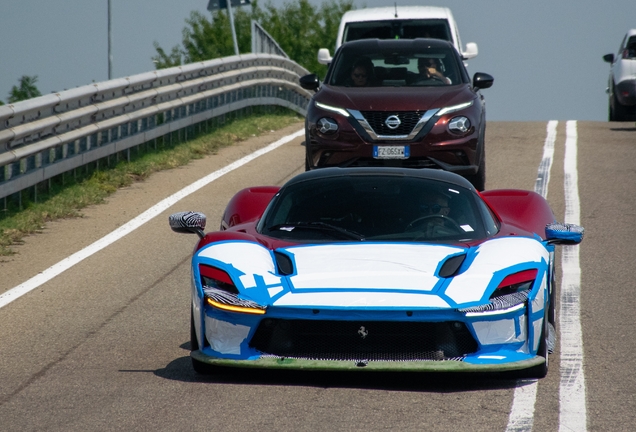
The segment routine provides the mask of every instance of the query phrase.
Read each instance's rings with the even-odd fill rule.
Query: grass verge
[[[179,142],[175,135],[170,139],[163,137],[155,143],[143,145],[126,153],[106,158],[99,163],[61,175],[27,193],[22,191],[20,201],[15,198],[7,200],[6,209],[0,209],[0,256],[6,256],[14,253],[11,246],[22,243],[24,236],[40,232],[45,226],[46,222],[63,218],[81,217],[81,209],[90,205],[102,203],[104,199],[120,188],[145,179],[155,172],[185,165],[194,159],[198,159],[216,153],[219,149],[260,134],[285,127],[301,120],[297,114],[287,110],[280,109],[273,112],[257,113],[246,117],[227,120],[222,126],[212,126],[210,132],[201,134],[194,139]]]

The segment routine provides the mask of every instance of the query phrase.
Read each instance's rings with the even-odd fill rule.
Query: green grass
[[[185,165],[194,159],[200,159],[234,143],[299,122],[302,118],[290,111],[280,109],[274,112],[253,114],[248,117],[227,120],[224,125],[213,127],[209,133],[202,134],[191,140],[178,142],[176,132],[171,139],[157,139],[156,148],[150,143],[130,150],[130,163],[125,152],[119,155],[119,161],[113,156],[89,167],[80,169],[57,177],[47,184],[37,186],[37,201],[32,188],[29,192],[22,192],[22,204],[15,198],[7,200],[6,208],[0,209],[0,256],[6,256],[14,253],[11,246],[22,243],[24,236],[40,232],[45,226],[46,222],[64,218],[82,217],[81,209],[90,205],[102,203],[104,199],[120,188],[145,179],[155,172]]]

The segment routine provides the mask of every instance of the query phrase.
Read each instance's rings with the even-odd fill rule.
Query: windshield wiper
[[[280,231],[291,231],[296,228],[317,230],[324,231],[331,231],[336,232],[348,238],[363,241],[365,240],[365,236],[357,232],[323,222],[296,222],[292,223],[288,223],[276,225],[266,228],[271,231],[277,230]]]

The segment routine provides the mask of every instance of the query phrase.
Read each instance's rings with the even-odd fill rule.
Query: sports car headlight
[[[536,269],[532,269],[519,272],[505,277],[491,296],[488,304],[469,308],[461,309],[459,311],[468,314],[466,316],[482,314],[498,314],[511,312],[522,308],[527,300],[531,289],[538,272]]]
[[[323,109],[324,110],[335,112],[342,115],[346,117],[349,117],[350,115],[346,110],[342,108],[336,107],[318,102],[315,102],[315,105],[319,108]]]
[[[490,298],[494,298],[501,297],[506,295],[530,290],[538,273],[537,269],[531,269],[512,274],[504,278]]]
[[[217,268],[202,264],[199,264],[199,272],[201,276],[201,286],[206,287],[215,288],[222,291],[233,294],[238,295],[239,293],[230,276],[224,271]]]
[[[238,298],[238,290],[227,273],[219,269],[213,267],[200,264],[199,269],[201,276],[201,282],[203,289],[206,304],[215,308],[227,311],[252,314],[265,314],[266,307],[260,305],[250,300],[243,300]]]
[[[469,101],[464,103],[452,106],[441,108],[436,114],[437,116],[441,116],[445,114],[456,112],[469,107],[473,105],[473,101]]]

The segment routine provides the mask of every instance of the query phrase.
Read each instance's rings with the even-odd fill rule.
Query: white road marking
[[[560,370],[561,374],[559,400],[560,411],[559,422],[559,431],[573,431],[582,432],[587,430],[586,397],[583,366],[583,343],[580,319],[580,293],[581,273],[579,255],[579,246],[563,246],[562,257],[562,272],[561,303],[559,316],[561,335],[561,349]],[[578,187],[577,154],[577,121],[568,121],[566,125],[566,139],[564,164],[565,208],[565,223],[580,224],[580,203]]]
[[[547,199],[550,174],[552,165],[557,131],[558,121],[548,121],[547,130],[547,136],[544,145],[544,152],[538,170],[538,174],[535,183],[534,191]]]
[[[141,226],[163,212],[182,199],[228,173],[304,134],[304,128],[292,134],[284,137],[273,143],[222,168],[195,182],[163,200],[128,222],[90,245],[57,263],[30,279],[0,295],[0,309],[40,286],[83,260],[108,246]]]
[[[526,432],[531,431],[533,426],[534,414],[538,382],[535,378],[534,380],[520,380],[515,390],[506,432]],[[556,133],[558,121],[548,121],[547,128],[547,136],[544,145],[544,152],[538,170],[537,178],[535,184],[534,191],[547,199],[548,187],[554,152],[556,137]]]

